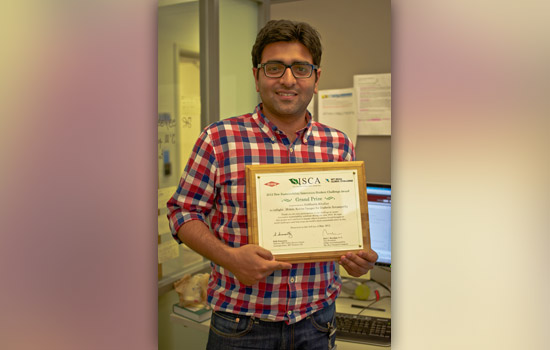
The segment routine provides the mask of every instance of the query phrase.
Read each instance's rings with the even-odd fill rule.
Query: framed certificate
[[[259,245],[271,251],[276,260],[296,263],[305,262],[339,260],[339,257],[349,251],[356,252],[370,247],[370,239],[364,162],[360,161],[347,162],[249,165],[246,168],[246,190],[249,243]]]

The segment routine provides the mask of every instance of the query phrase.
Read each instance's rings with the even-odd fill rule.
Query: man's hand
[[[231,248],[231,262],[225,267],[232,272],[240,282],[246,285],[253,285],[257,283],[273,273],[274,270],[288,269],[292,268],[292,264],[274,260],[273,256],[270,251],[263,248],[257,245],[249,244],[236,248]]]
[[[370,248],[367,250],[363,250],[357,253],[357,254],[349,252],[342,256],[339,261],[339,264],[344,267],[349,274],[354,277],[359,277],[365,274],[374,267],[374,263],[378,260],[378,254]]]
[[[292,268],[292,264],[288,263],[275,261],[271,252],[257,245],[249,244],[236,248],[230,247],[218,239],[210,230],[204,222],[197,220],[192,220],[182,225],[178,232],[178,236],[182,242],[198,253],[217,264],[232,272],[240,282],[246,285],[253,285],[268,276],[276,270]]]

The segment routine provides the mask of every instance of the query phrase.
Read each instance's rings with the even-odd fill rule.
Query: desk
[[[336,302],[336,308],[337,312],[340,312],[354,314],[358,314],[360,311],[362,315],[391,318],[391,299],[384,299],[374,305],[375,307],[385,309],[385,312],[377,311],[368,309],[362,312],[360,308],[352,308],[351,304],[367,305],[370,302],[362,302],[358,300],[339,297]],[[207,332],[209,331],[210,319],[200,323],[193,321],[172,313],[170,316],[172,322],[200,331]],[[384,349],[389,350],[391,347],[383,347],[346,342],[337,340],[336,342],[337,346],[337,350],[382,350]]]

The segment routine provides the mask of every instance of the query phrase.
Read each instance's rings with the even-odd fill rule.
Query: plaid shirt
[[[317,162],[352,161],[355,156],[352,142],[341,132],[314,121],[308,112],[308,125],[298,132],[298,136],[293,144],[280,130],[263,115],[259,104],[254,113],[226,119],[212,124],[203,131],[195,145],[176,192],[168,203],[170,225],[174,238],[181,243],[176,233],[182,225],[191,220],[200,220],[209,224],[216,236],[230,247],[238,247],[248,243],[245,183],[245,166],[251,164],[297,163]],[[333,303],[341,289],[341,279],[335,274],[336,262],[296,263],[291,270],[276,270],[264,280],[253,286],[246,286],[240,283],[231,272],[213,263],[208,292],[208,301],[214,310],[253,316],[258,318],[295,323],[316,311]]]

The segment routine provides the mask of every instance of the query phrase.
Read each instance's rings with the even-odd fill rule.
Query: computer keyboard
[[[391,319],[389,318],[374,317],[363,315],[358,315],[342,313],[337,312],[335,317],[336,321],[336,338],[339,340],[367,344],[382,346],[391,346]]]

